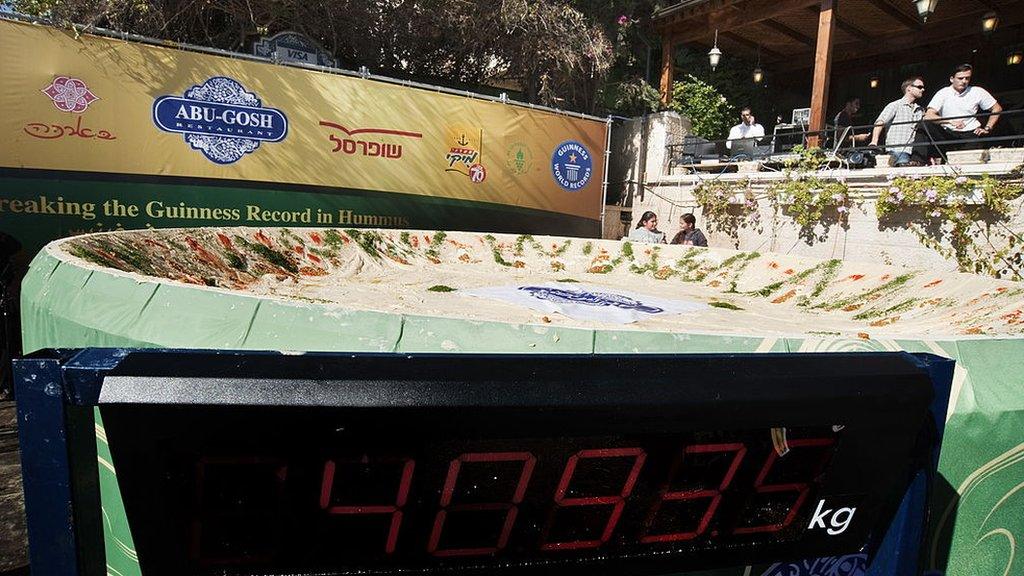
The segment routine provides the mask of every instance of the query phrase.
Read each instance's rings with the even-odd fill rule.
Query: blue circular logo
[[[578,142],[570,140],[557,145],[551,159],[552,169],[552,174],[556,182],[565,190],[575,192],[586,186],[592,176],[593,166],[592,156],[585,146]]]

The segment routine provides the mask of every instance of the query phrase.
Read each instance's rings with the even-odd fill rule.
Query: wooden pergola
[[[981,19],[992,11],[999,17],[998,31],[1024,24],[1024,0],[938,0],[935,11],[925,23],[920,19],[913,0],[682,0],[655,13],[652,20],[662,39],[663,63],[659,89],[664,103],[670,98],[674,72],[673,60],[674,48],[682,43],[710,47],[717,29],[719,47],[727,53],[753,56],[759,53],[765,67],[777,73],[812,69],[809,130],[813,132],[825,129],[830,77],[834,63],[841,62],[848,66],[890,64],[922,59],[922,52],[928,50],[944,53],[955,48],[961,49],[975,37],[982,36]]]

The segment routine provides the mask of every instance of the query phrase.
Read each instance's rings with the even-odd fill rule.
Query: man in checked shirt
[[[886,105],[876,120],[873,130],[870,145],[877,146],[883,129],[887,127],[885,139],[886,149],[891,156],[893,166],[922,165],[923,161],[917,158],[912,158],[913,146],[917,127],[925,111],[918,102],[923,96],[925,89],[924,81],[920,76],[914,76],[903,81],[901,85],[903,97]]]

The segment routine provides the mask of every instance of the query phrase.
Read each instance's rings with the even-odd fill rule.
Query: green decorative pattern
[[[95,407],[94,411],[98,467],[106,562],[107,576],[141,576],[141,569],[118,485],[117,476],[99,409]]]

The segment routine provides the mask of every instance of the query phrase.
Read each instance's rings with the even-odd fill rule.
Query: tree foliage
[[[731,107],[727,99],[712,85],[692,75],[687,75],[682,82],[674,83],[671,102],[669,108],[689,117],[692,123],[692,131],[695,135],[709,139],[716,139],[723,138],[731,116]]]
[[[61,25],[82,24],[233,51],[247,51],[256,38],[290,29],[314,38],[335,55],[346,69],[367,66],[373,73],[451,85],[473,86],[504,81],[517,82],[527,101],[587,112],[597,112],[602,87],[616,66],[615,76],[636,75],[636,55],[646,49],[636,46],[637,20],[624,14],[650,15],[653,3],[645,0],[430,0],[310,0],[10,0],[14,11],[50,18]]]

